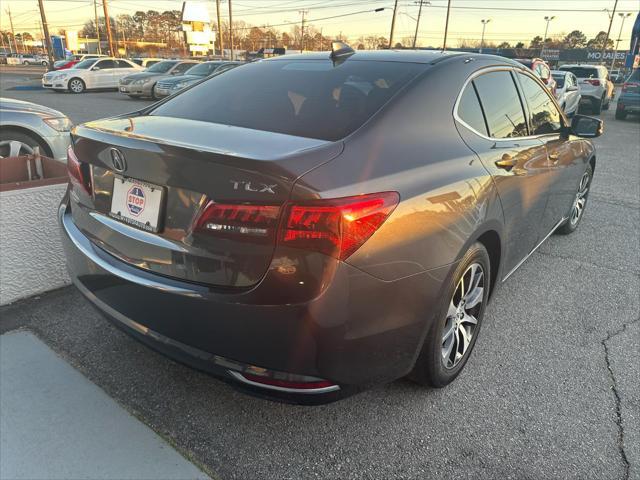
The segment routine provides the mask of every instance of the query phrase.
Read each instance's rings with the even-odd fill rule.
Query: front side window
[[[127,61],[125,60],[118,60],[118,68],[133,68],[133,65]]]
[[[85,70],[90,68],[95,64],[97,60],[95,59],[89,59],[81,61],[79,63],[75,64],[72,68]]]
[[[516,85],[509,71],[501,70],[482,74],[473,80],[484,111],[490,136],[497,139],[519,137],[528,135],[526,122]]]
[[[221,75],[214,75],[207,80],[170,99],[153,110],[150,114],[189,119],[311,138],[334,141],[343,138],[358,128],[401,89],[428,67],[424,64],[374,61],[348,61],[335,65],[329,60],[291,60],[279,59],[252,63],[228,71]]]
[[[562,124],[561,115],[548,93],[546,89],[541,86],[533,79],[525,74],[518,73],[524,96],[529,106],[530,113],[531,135],[537,135],[557,133],[562,129]]]
[[[166,73],[178,62],[174,61],[163,61],[159,62],[147,69],[147,72],[158,73]]]
[[[457,113],[459,118],[470,127],[479,133],[486,135],[488,134],[484,116],[473,83],[469,83],[465,89],[459,101]]]

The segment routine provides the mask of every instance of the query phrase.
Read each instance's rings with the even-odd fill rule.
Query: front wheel
[[[443,387],[452,382],[463,369],[477,340],[487,301],[490,287],[490,260],[486,249],[481,243],[475,243],[467,252],[459,263],[447,284],[433,324],[426,336],[423,347],[409,378],[418,383],[435,387]]]
[[[72,78],[69,82],[68,87],[69,91],[70,91],[75,94],[79,94],[84,92],[86,87],[84,82],[81,79],[77,78]]]
[[[593,114],[600,114],[602,110],[604,99],[604,97],[598,100],[592,100],[592,110]]]
[[[587,202],[590,185],[592,180],[593,172],[591,165],[589,165],[581,178],[569,215],[566,221],[557,228],[556,233],[563,234],[569,234],[574,232],[582,219]]]

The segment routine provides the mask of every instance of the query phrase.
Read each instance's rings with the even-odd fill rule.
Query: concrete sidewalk
[[[205,479],[210,478],[188,461],[160,437],[127,412],[101,390],[58,356],[34,335],[23,330],[0,335],[0,479]]]

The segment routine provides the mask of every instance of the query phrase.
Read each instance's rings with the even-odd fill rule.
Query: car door
[[[505,226],[505,272],[511,272],[536,246],[540,233],[539,225],[544,213],[550,180],[546,148],[539,139],[529,136],[524,108],[510,67],[480,71],[468,82],[458,101],[456,109],[456,118],[467,130],[460,129],[463,139],[478,156],[493,178],[502,204]]]
[[[110,59],[106,59],[104,60],[100,60],[93,65],[88,76],[89,84],[87,84],[87,88],[109,88],[113,86],[113,77],[116,64],[114,60]]]
[[[546,88],[539,83],[534,77],[522,72],[518,72],[518,79],[527,105],[530,133],[538,137],[547,149],[548,161],[548,173],[550,180],[548,199],[543,217],[541,221],[541,233],[545,234],[549,232],[568,215],[575,192],[575,186],[571,180],[580,168],[581,148],[581,143],[571,141],[566,133],[567,120],[561,113],[559,108]]]

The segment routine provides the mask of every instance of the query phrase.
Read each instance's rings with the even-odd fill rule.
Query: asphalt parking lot
[[[586,214],[578,231],[571,236],[553,236],[499,289],[489,305],[478,344],[463,374],[452,385],[440,390],[426,390],[402,379],[327,406],[307,407],[275,403],[240,394],[229,385],[167,359],[141,345],[108,323],[71,287],[1,308],[0,333],[20,328],[29,329],[100,388],[216,479],[386,478],[640,479],[640,172],[640,120],[614,120],[614,105],[602,115],[606,122],[606,133],[595,141],[599,154]],[[33,83],[39,74],[1,72],[0,95],[40,103],[63,111],[76,123],[137,109],[148,101],[134,101],[113,91],[75,95],[36,90],[12,90],[15,86]]]

